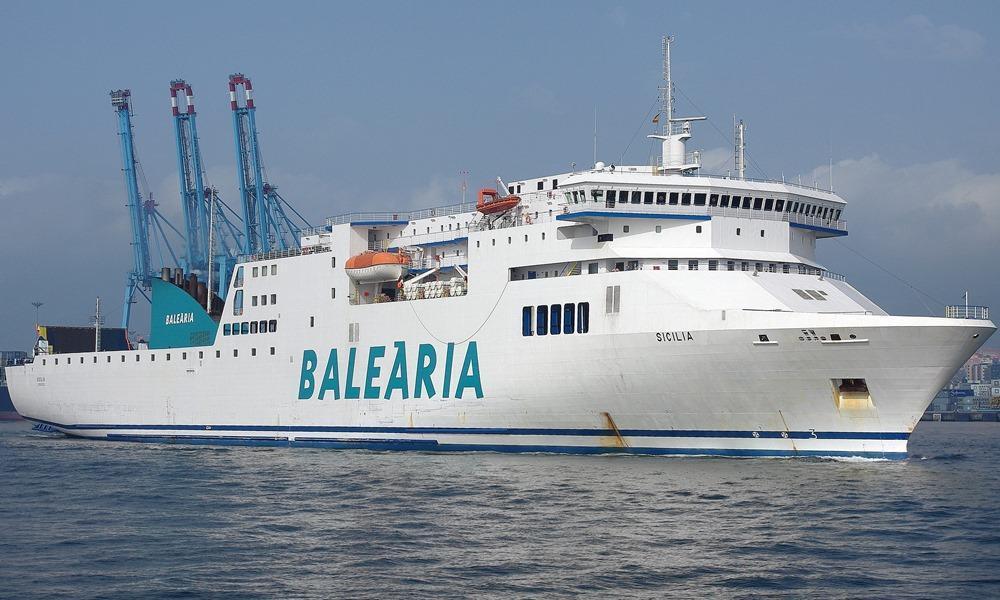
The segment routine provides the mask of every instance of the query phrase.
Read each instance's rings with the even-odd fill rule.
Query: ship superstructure
[[[355,213],[328,219],[323,227],[303,232],[301,247],[244,256],[233,272],[221,315],[214,321],[169,272],[155,282],[150,350],[40,357],[9,372],[16,405],[24,416],[70,434],[104,439],[399,449],[739,455],[905,457],[907,438],[935,393],[996,328],[989,320],[891,316],[816,260],[816,240],[846,235],[845,201],[832,191],[783,182],[746,179],[738,161],[734,177],[700,174],[700,157],[685,148],[697,117],[674,117],[669,64],[670,39],[665,39],[664,128],[651,136],[662,142],[662,155],[650,166],[607,165],[519,181],[482,191],[477,202],[409,212]]]

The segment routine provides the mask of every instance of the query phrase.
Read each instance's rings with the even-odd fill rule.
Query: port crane
[[[153,274],[151,267],[151,240],[155,242],[163,263],[162,251],[165,247],[176,265],[177,257],[171,246],[164,227],[173,231],[180,238],[182,234],[160,214],[150,192],[146,188],[144,196],[140,189],[139,180],[142,172],[136,153],[133,127],[131,93],[129,89],[120,89],[110,92],[111,102],[118,118],[118,131],[123,168],[122,169],[130,214],[132,237],[132,268],[127,277],[123,302],[121,326],[127,330],[130,324],[131,308],[135,302],[137,293],[149,301],[150,279]]]
[[[232,111],[237,163],[237,176],[243,212],[243,254],[254,254],[299,247],[302,228],[310,225],[277,191],[277,187],[267,182],[261,156],[255,117],[252,81],[241,72],[229,76],[230,107]],[[238,88],[243,90],[244,104],[240,106]]]
[[[217,190],[206,184],[197,131],[195,103],[191,85],[180,79],[170,81],[171,110],[173,115],[177,155],[180,195],[185,226],[186,253],[184,266],[186,271],[208,276],[210,257],[213,264],[211,271],[212,278],[217,280],[217,287],[212,281],[208,281],[209,291],[224,297],[235,261],[243,245],[241,229],[236,223],[240,218],[218,195]]]

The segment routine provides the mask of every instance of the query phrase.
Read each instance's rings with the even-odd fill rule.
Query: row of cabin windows
[[[250,321],[246,321],[238,323],[227,323],[223,325],[223,336],[236,335],[242,335],[262,333],[271,333],[276,332],[277,326],[277,320],[273,320]]]
[[[515,185],[508,185],[508,194],[522,193],[522,184],[517,184]],[[541,180],[536,183],[536,190],[541,191],[545,189],[545,180]],[[550,189],[554,190],[558,189],[558,179],[552,179],[551,185]]]
[[[268,306],[268,294],[263,294],[259,296],[255,295],[251,297],[251,303],[253,307],[258,306],[258,298],[261,306]],[[270,303],[275,305],[276,301],[276,294],[270,294]]]
[[[780,199],[722,194],[693,193],[687,192],[605,190],[591,190],[592,199],[596,202],[604,201],[609,208],[619,204],[675,205],[688,206],[706,206],[715,207],[791,213],[828,220],[839,220],[842,210],[817,204]],[[587,200],[585,191],[573,192],[567,195],[567,199],[575,203],[583,202]]]
[[[491,245],[496,247],[496,238],[491,238]],[[542,231],[541,236],[541,240],[545,241],[546,237],[546,233]],[[508,237],[507,240],[508,245],[512,244],[512,237]],[[476,246],[478,249],[481,245],[481,241],[477,239]],[[530,241],[528,235],[524,235],[524,242]],[[456,256],[458,255],[458,251],[456,251]]]
[[[589,333],[589,302],[573,303],[531,306],[522,307],[522,336],[538,335],[583,334]]]
[[[244,290],[240,289],[235,291],[233,305],[233,316],[239,316],[243,314],[244,305]],[[264,306],[268,305],[268,295],[251,296],[251,303],[254,307],[258,306],[258,302]],[[273,293],[269,295],[270,305],[276,305],[276,294]]]
[[[747,261],[708,259],[691,259],[687,260],[675,259],[667,259],[667,270],[681,270],[682,265],[688,270],[763,272],[808,275],[822,275],[822,269],[801,264],[781,263],[770,263]],[[608,262],[607,267],[608,272],[620,272],[642,270],[644,266],[642,261],[635,259]],[[540,271],[528,270],[519,275],[514,274],[513,279],[528,280],[552,277],[559,277],[566,269],[558,269],[551,271]],[[587,262],[586,269],[587,274],[597,274],[601,271],[598,262]],[[661,270],[661,264],[651,264],[647,262],[645,267],[654,270]]]
[[[43,366],[46,366],[48,360],[53,360],[55,365],[59,364],[59,358],[49,359],[44,357],[41,362]],[[112,362],[112,355],[109,353],[104,355],[106,364]],[[156,354],[148,354],[149,362],[156,362]],[[171,361],[172,353],[168,352],[163,354],[166,361]],[[269,347],[269,354],[273,357],[276,353],[276,347]],[[64,365],[72,365],[72,358],[66,356]],[[197,351],[197,359],[204,359],[204,351]],[[181,360],[188,360],[188,352],[181,352]],[[119,359],[121,363],[126,363],[126,355],[122,354]],[[257,348],[251,348],[251,356],[257,356]],[[91,357],[93,364],[97,364],[99,361],[96,355]],[[141,354],[135,354],[135,362],[140,362]],[[215,354],[217,358],[221,358],[221,350],[216,350]],[[84,364],[85,360],[84,357],[79,357],[79,364]],[[234,349],[234,357],[238,355],[238,350]]]
[[[447,231],[452,231],[454,225],[454,230],[457,231],[461,230],[463,227],[467,227],[468,223],[464,222],[462,223],[448,223],[447,227]],[[413,227],[411,235],[416,236],[417,234],[417,229]],[[440,231],[442,232],[446,231],[444,223],[440,227]],[[432,229],[429,226],[425,228],[428,235]]]
[[[724,270],[729,271],[749,271],[791,274],[794,269],[797,274],[812,275],[819,275],[823,272],[817,268],[799,264],[794,265],[787,263],[770,263],[728,260],[724,261],[714,260],[702,261],[693,259],[686,261],[687,270],[698,270],[703,264],[710,271]],[[669,259],[667,263],[667,270],[679,270],[681,261],[676,259]]]
[[[253,278],[277,274],[277,264],[271,264],[273,265],[254,266],[252,269],[251,274]],[[245,273],[244,266],[239,266],[236,270],[234,278],[234,287],[239,288],[243,287]]]
[[[268,271],[270,271],[270,275],[277,275],[277,265],[275,264],[269,265],[264,265],[258,268],[257,266],[252,268],[252,277],[264,276],[268,276]]]

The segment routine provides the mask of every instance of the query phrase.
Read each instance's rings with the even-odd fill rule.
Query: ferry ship
[[[831,190],[745,177],[743,143],[737,142],[735,172],[720,177],[702,173],[699,153],[686,150],[697,117],[675,116],[669,66],[670,39],[664,39],[665,82],[655,138],[663,151],[651,165],[606,165],[522,180],[481,191],[477,202],[408,212],[356,213],[335,217],[301,237],[301,249],[248,256],[235,268],[221,307],[197,291],[197,276],[166,270],[154,282],[149,346],[140,350],[42,355],[7,371],[14,403],[24,417],[70,435],[107,440],[204,444],[250,444],[391,450],[905,458],[909,436],[934,395],[996,329],[990,320],[892,316],[816,259],[816,241],[847,235],[845,200]]]

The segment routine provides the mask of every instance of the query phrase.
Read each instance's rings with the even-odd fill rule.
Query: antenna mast
[[[662,174],[681,174],[700,169],[700,151],[688,154],[685,147],[685,142],[692,137],[690,122],[704,120],[705,116],[694,116],[674,117],[674,103],[671,67],[671,45],[674,40],[673,36],[663,36],[662,41],[664,86],[660,87],[661,105],[661,112],[659,116],[663,116],[662,131],[646,136],[661,141],[661,156],[658,166],[654,163],[652,172]]]
[[[670,47],[674,39],[672,36],[662,36],[662,42],[663,64],[663,77],[666,84],[661,89],[661,96],[662,112],[665,117],[663,124],[663,135],[670,135],[671,121],[673,117],[673,93],[671,69]]]
[[[95,352],[101,352],[101,326],[104,322],[104,318],[101,314],[100,307],[100,297],[97,296],[95,313],[93,317],[93,320],[95,328]]]
[[[735,115],[734,114],[735,136],[735,167],[739,180],[745,179],[746,164],[745,157],[746,140],[745,137],[746,128],[744,123],[741,119],[737,124]]]

